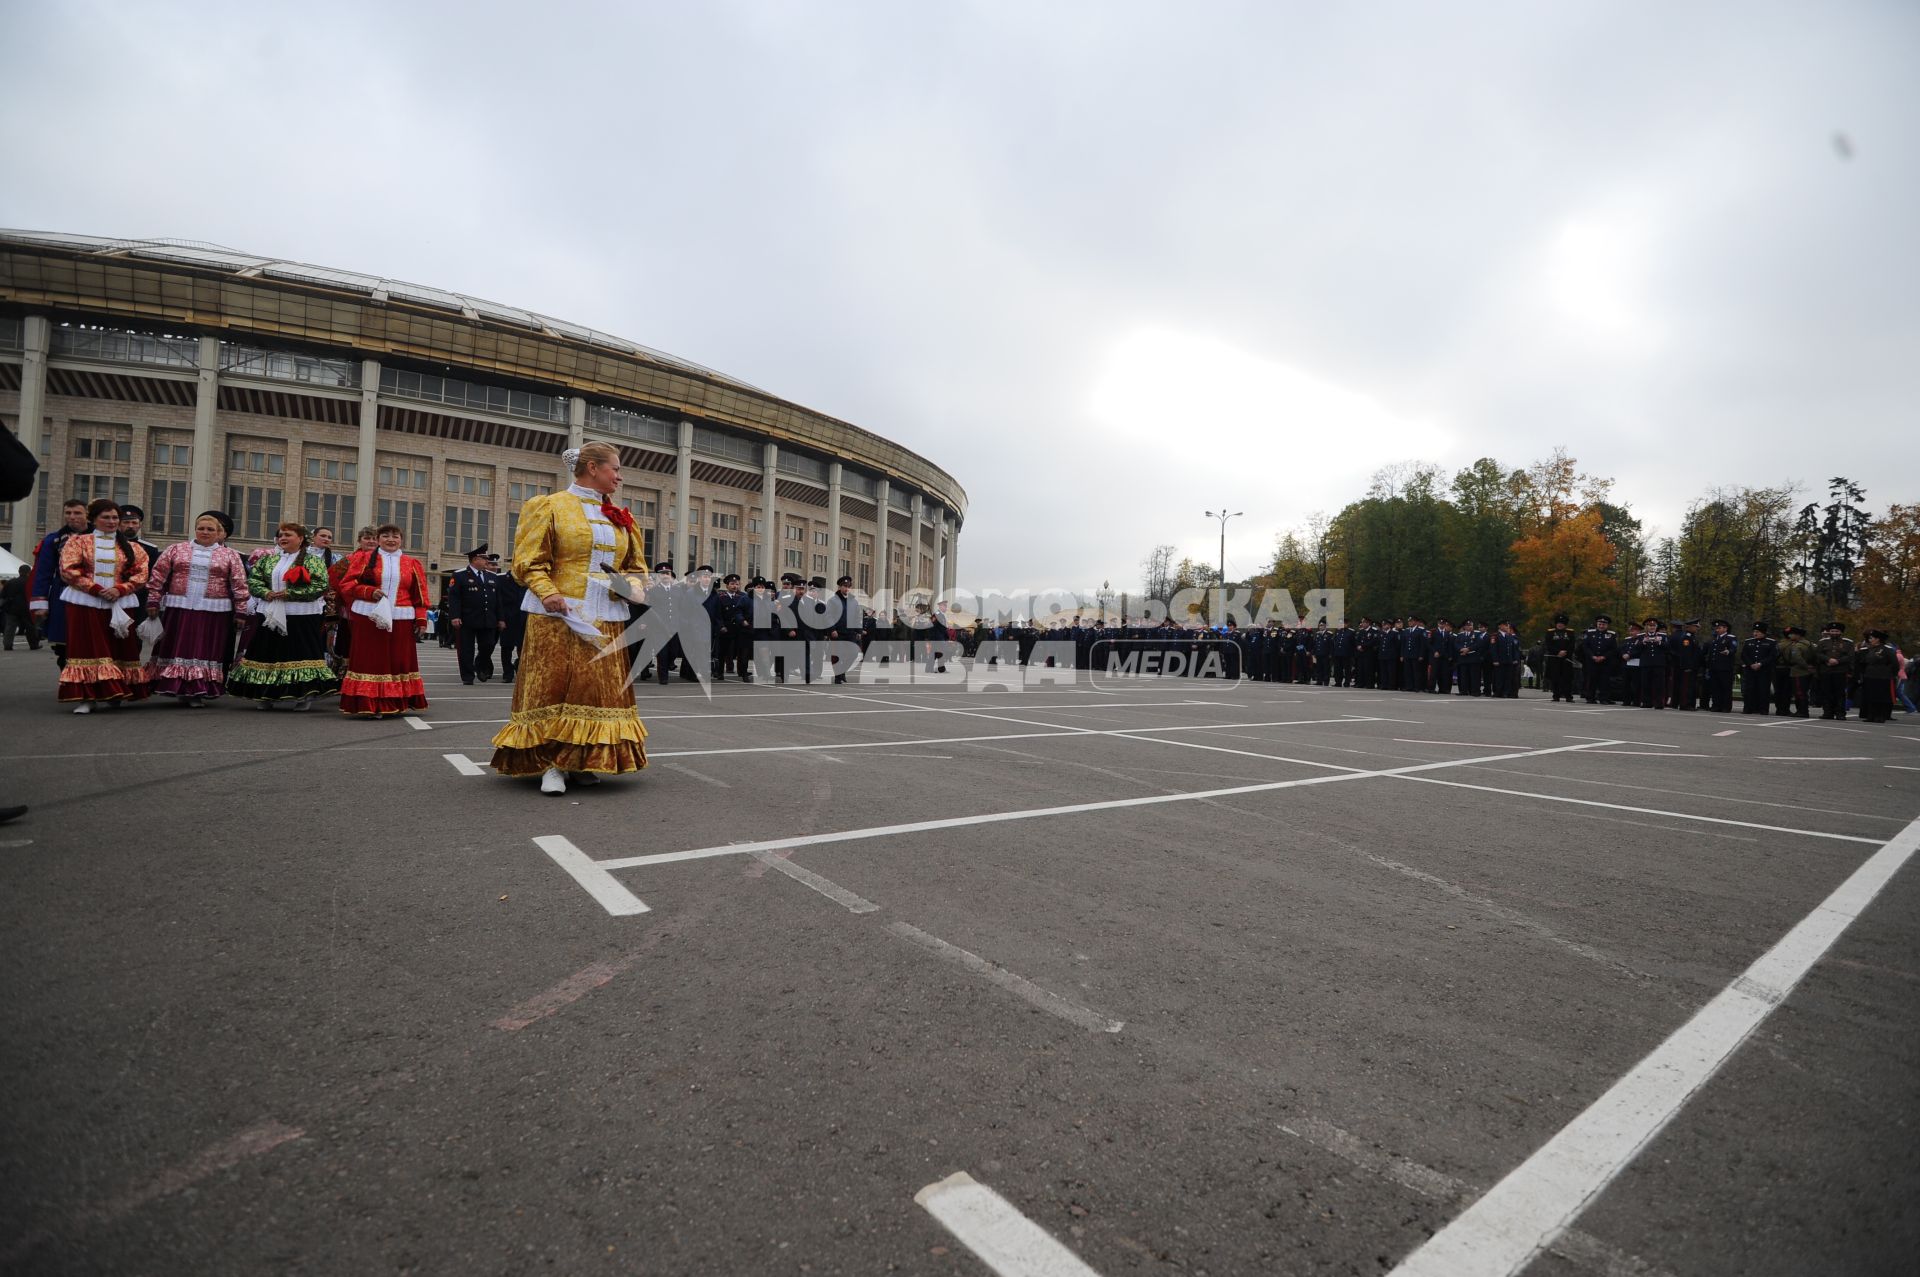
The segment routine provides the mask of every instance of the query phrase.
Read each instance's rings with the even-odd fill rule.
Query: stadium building
[[[507,557],[523,500],[563,485],[561,450],[598,439],[619,446],[626,481],[618,497],[644,531],[649,557],[752,575],[852,576],[861,592],[952,591],[967,496],[954,478],[926,459],[869,431],[797,405],[726,375],[583,326],[449,291],[184,242],[0,231],[0,419],[37,451],[42,468],[35,497],[0,509],[0,538],[24,559],[69,497],[129,500],[147,510],[146,539],[162,544],[189,536],[193,514],[212,507],[232,513],[238,549],[265,544],[282,518],[332,526],[346,546],[358,525],[391,521],[406,529],[408,548],[441,575],[463,566],[462,551],[484,541]]]

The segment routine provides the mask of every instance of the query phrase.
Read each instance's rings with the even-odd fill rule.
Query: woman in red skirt
[[[356,552],[340,579],[339,593],[349,604],[347,620],[351,630],[347,669],[341,688],[341,709],[345,715],[379,718],[428,707],[424,686],[419,672],[416,635],[426,628],[429,593],[424,567],[418,559],[401,553],[402,530],[388,523],[377,528],[377,548]]]
[[[59,701],[76,704],[75,714],[88,714],[96,703],[116,708],[121,701],[145,699],[151,692],[147,674],[139,659],[140,642],[134,632],[134,606],[150,572],[145,551],[119,531],[119,506],[102,498],[87,507],[91,533],[69,536],[61,549],[59,567],[64,586],[61,596],[67,607],[67,658],[59,676]]]

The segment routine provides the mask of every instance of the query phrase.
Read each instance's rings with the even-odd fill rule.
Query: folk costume
[[[424,683],[419,671],[417,634],[425,631],[430,596],[425,570],[420,560],[397,550],[375,549],[355,552],[339,580],[339,594],[349,605],[347,613],[350,636],[346,675],[342,685],[341,711],[346,715],[379,717],[428,707]]]
[[[255,559],[246,583],[260,622],[242,657],[232,671],[227,684],[233,695],[261,702],[303,702],[338,691],[340,684],[326,660],[322,614],[327,578],[320,556],[304,547],[298,552],[271,551]],[[268,594],[285,591],[286,600],[268,600]]]
[[[58,698],[61,702],[104,703],[145,699],[150,693],[146,671],[140,664],[133,609],[148,578],[149,567],[143,550],[114,536],[97,530],[70,534],[59,549],[59,577],[65,584],[59,595],[65,606],[66,658],[60,672]],[[93,591],[100,585],[112,586],[114,598],[102,598]]]
[[[627,510],[611,505],[596,491],[574,483],[567,490],[529,500],[521,512],[513,557],[513,576],[524,585],[525,640],[517,670],[511,719],[494,738],[493,768],[507,776],[537,776],[553,768],[572,773],[619,774],[645,768],[645,731],[637,712],[627,663],[615,647],[628,623],[628,605],[610,589],[612,574],[645,573],[644,546]],[[547,613],[542,600],[556,593],[567,601],[569,615]],[[587,629],[597,634],[597,641],[583,636]]]
[[[148,606],[162,608],[163,635],[156,643],[147,667],[154,692],[188,699],[220,697],[226,690],[226,663],[236,613],[243,613],[251,597],[245,565],[237,552],[223,544],[205,546],[183,541],[162,551],[151,569],[146,594]]]

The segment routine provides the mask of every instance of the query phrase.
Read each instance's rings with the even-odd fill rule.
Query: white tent
[[[20,558],[11,553],[7,547],[0,545],[0,577],[11,577],[16,575],[23,562]]]

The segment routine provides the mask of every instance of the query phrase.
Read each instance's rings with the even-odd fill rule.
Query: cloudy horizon
[[[956,476],[971,500],[959,555],[963,586],[1133,588],[1154,544],[1213,563],[1220,505],[1247,512],[1228,531],[1229,576],[1259,571],[1279,534],[1359,497],[1381,465],[1418,458],[1454,470],[1483,455],[1520,468],[1563,445],[1659,534],[1711,486],[1799,481],[1812,501],[1835,473],[1864,482],[1871,509],[1920,500],[1913,447],[1920,211],[1920,10],[1904,5],[1388,5],[1337,13],[1313,6],[1093,4],[548,6],[535,26],[511,5],[336,6],[326,19],[256,6],[91,3],[16,9],[0,62],[15,178],[0,188],[0,226],[135,238],[178,237],[441,286],[581,322],[717,369],[910,446]]]

